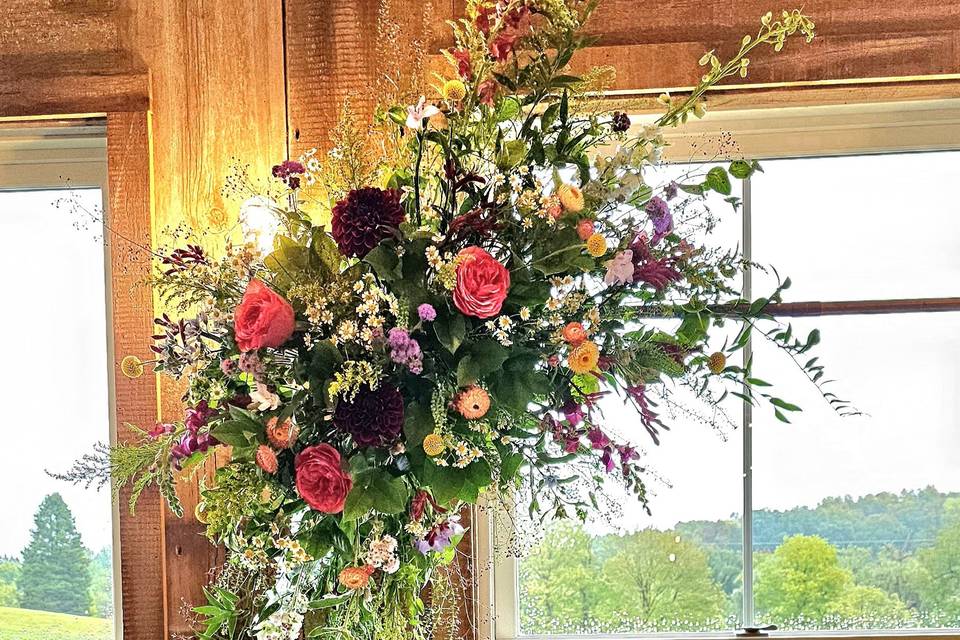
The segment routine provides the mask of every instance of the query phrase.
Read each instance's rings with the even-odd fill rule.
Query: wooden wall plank
[[[221,235],[235,225],[239,202],[224,201],[220,190],[234,163],[243,162],[254,176],[268,176],[270,167],[287,157],[281,0],[198,0],[188,3],[177,0],[159,0],[152,2],[130,2],[128,44],[142,57],[152,74],[155,225],[159,244],[169,240],[166,231],[180,226]],[[180,481],[177,488],[186,512],[183,519],[168,517],[165,521],[166,553],[166,585],[169,633],[189,634],[190,627],[186,614],[191,606],[203,603],[202,587],[207,583],[209,570],[223,562],[223,550],[210,545],[193,513],[198,500],[198,479]],[[161,388],[161,415],[167,420],[183,420],[182,388],[165,380]]]
[[[127,355],[136,355],[145,360],[152,359],[148,349],[153,328],[153,293],[141,284],[149,276],[151,267],[149,256],[139,247],[149,247],[152,240],[148,114],[121,113],[108,115],[107,134],[109,222],[118,233],[107,235],[110,252],[113,347],[118,360]],[[164,580],[164,513],[159,494],[154,491],[144,493],[140,498],[135,516],[126,508],[130,490],[124,490],[120,497],[120,539],[121,596],[123,609],[123,637],[128,640],[160,640],[166,638],[166,626]],[[120,373],[118,364],[114,362],[114,381],[118,435],[121,441],[132,435],[121,425],[128,423],[150,426],[157,421],[157,388],[155,375],[146,375],[137,379],[128,379]],[[120,236],[135,242],[137,246],[121,240]]]
[[[921,0],[907,3],[896,0],[814,0],[796,4],[816,20],[818,37],[810,46],[792,41],[779,56],[768,50],[752,57],[749,83],[838,80],[855,78],[902,77],[960,73],[960,1]],[[615,90],[624,91],[693,86],[701,73],[696,63],[704,51],[716,48],[727,56],[735,50],[742,35],[756,33],[761,15],[772,8],[766,0],[745,0],[732,5],[726,0],[657,0],[645,3],[640,11],[633,0],[602,0],[586,31],[601,38],[596,46],[581,52],[573,66],[580,70],[596,65],[614,65],[619,75]],[[447,32],[442,30],[431,44],[431,54],[453,44]],[[464,0],[454,0],[453,14],[463,15]]]

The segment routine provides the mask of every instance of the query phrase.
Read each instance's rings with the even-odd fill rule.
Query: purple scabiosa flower
[[[645,205],[645,211],[652,220],[654,227],[654,235],[651,241],[651,245],[657,245],[659,241],[673,230],[673,220],[668,203],[660,197],[654,197]]]
[[[418,306],[417,310],[419,319],[424,322],[431,322],[435,320],[437,315],[434,307],[428,303],[423,303]]]
[[[665,197],[668,201],[674,199],[678,194],[678,184],[673,180],[663,188],[663,193]]]
[[[223,359],[220,363],[220,368],[221,372],[225,375],[232,375],[235,371],[237,367],[237,363],[231,359]]]

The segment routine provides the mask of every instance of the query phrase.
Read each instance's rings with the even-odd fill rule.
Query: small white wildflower
[[[531,312],[529,308],[524,306],[519,311],[519,316],[521,320],[525,322],[529,320],[531,316]]]

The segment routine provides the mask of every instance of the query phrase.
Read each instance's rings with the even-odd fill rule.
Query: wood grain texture
[[[815,19],[819,38],[808,46],[794,40],[777,56],[770,49],[753,56],[750,65],[750,83],[838,80],[857,78],[902,77],[960,73],[960,2],[927,0],[904,2],[897,0],[816,0],[802,3],[805,12]],[[756,34],[760,16],[773,7],[763,0],[747,0],[731,5],[727,0],[658,0],[638,6],[633,0],[603,0],[585,29],[599,38],[598,44],[578,54],[572,67],[580,71],[595,65],[615,65],[618,78],[613,90],[624,91],[693,86],[701,73],[696,63],[704,51],[716,48],[721,55],[733,54],[743,34]],[[447,31],[439,31],[439,37],[431,41],[431,54],[452,44]],[[463,15],[464,0],[454,0],[453,15]]]
[[[109,221],[116,233],[108,236],[111,271],[111,295],[114,352],[120,359],[126,355],[136,355],[147,361],[151,358],[148,348],[152,332],[153,302],[152,292],[141,284],[150,272],[150,259],[142,248],[150,246],[152,240],[149,157],[149,126],[147,113],[118,113],[107,116],[107,142],[109,205]],[[154,491],[144,493],[139,500],[135,517],[126,507],[130,495],[127,489],[120,496],[120,539],[121,594],[123,610],[123,637],[128,640],[160,640],[166,637],[166,623],[164,589],[164,513],[159,494]],[[115,395],[118,437],[122,440],[131,436],[122,424],[152,425],[157,420],[157,389],[155,375],[146,375],[137,379],[128,379],[119,372],[119,364],[114,363]]]
[[[197,0],[187,3],[176,0],[158,0],[151,2],[130,2],[128,44],[144,60],[152,75],[152,93],[154,172],[154,223],[159,243],[167,242],[168,230],[180,227],[220,234],[236,225],[238,202],[225,202],[220,190],[233,165],[241,161],[253,176],[268,176],[270,167],[287,157],[283,58],[282,7],[280,0]],[[198,477],[178,482],[178,490],[185,512],[183,519],[168,517],[165,521],[166,555],[165,589],[169,633],[190,633],[189,608],[203,603],[202,588],[208,580],[208,571],[223,562],[223,550],[210,545],[203,535],[204,527],[193,515],[198,501]],[[165,379],[161,387],[161,415],[167,420],[182,420],[184,408],[180,401],[183,389]]]
[[[133,51],[125,46],[124,35],[127,14],[125,6],[117,0],[9,0],[0,11],[0,116],[20,116],[59,113],[81,113],[115,111],[146,111],[149,94],[149,84],[146,69]]]

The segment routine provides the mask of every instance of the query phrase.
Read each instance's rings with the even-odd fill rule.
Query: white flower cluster
[[[490,320],[485,323],[485,327],[489,330],[494,338],[503,346],[508,347],[513,344],[510,335],[513,328],[513,322],[509,316],[501,315],[495,320]]]
[[[258,640],[298,640],[303,626],[304,614],[308,605],[308,600],[303,594],[298,592],[291,598],[289,603],[276,611],[252,629],[256,632],[254,637]]]
[[[396,555],[397,543],[396,539],[389,535],[384,536],[372,542],[369,550],[366,555],[366,563],[372,567],[380,569],[389,574],[395,573],[400,568],[400,562],[398,556]]]

